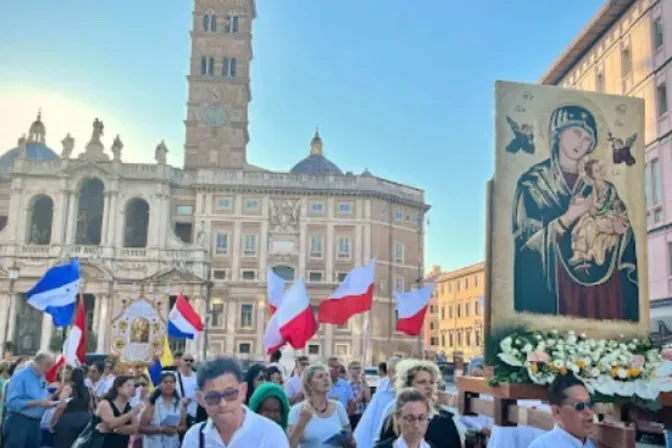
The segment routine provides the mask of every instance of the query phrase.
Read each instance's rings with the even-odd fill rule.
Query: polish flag
[[[337,325],[342,325],[346,323],[351,316],[371,310],[373,297],[376,260],[374,259],[366,266],[356,267],[349,272],[339,287],[327,298],[320,303],[318,317],[320,323],[325,323]]]
[[[87,342],[86,341],[86,315],[84,301],[80,298],[76,307],[74,322],[66,339],[63,344],[62,354],[52,368],[46,374],[46,379],[50,382],[55,381],[58,373],[64,365],[68,365],[74,367],[85,363]]]
[[[204,325],[200,316],[187,299],[180,293],[169,315],[167,330],[169,336],[182,339],[193,339],[204,329]]]
[[[285,280],[281,278],[281,277],[274,273],[272,269],[268,269],[267,276],[267,298],[269,305],[271,315],[273,315],[279,306],[280,302],[282,298],[285,286]]]
[[[434,288],[434,284],[428,284],[422,288],[409,292],[399,292],[395,291],[393,295],[396,301],[396,307],[398,312],[398,316],[396,330],[411,336],[417,336],[421,333],[425,316],[432,293]]]
[[[318,326],[310,304],[310,300],[303,281],[299,279],[285,292],[279,305],[269,322],[264,337],[264,345],[268,355],[288,343],[295,349],[303,349],[307,341],[316,334]]]

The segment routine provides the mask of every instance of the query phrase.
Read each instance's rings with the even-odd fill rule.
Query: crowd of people
[[[285,372],[276,354],[269,364],[254,364],[245,373],[236,358],[220,357],[204,362],[195,372],[193,355],[175,353],[175,370],[162,371],[154,388],[144,368],[129,370],[112,358],[89,366],[63,369],[60,377],[49,385],[44,377],[56,361],[50,353],[39,353],[33,359],[19,358],[12,363],[0,362],[0,385],[2,392],[2,446],[9,448],[73,447],[120,448],[208,448],[212,447],[257,448],[314,448],[331,446],[347,448],[453,448],[465,446],[464,419],[449,407],[450,396],[442,390],[442,377],[436,364],[432,361],[394,357],[379,366],[380,380],[373,394],[358,360],[345,365],[337,358],[329,358],[326,363],[311,363],[306,356],[298,356],[293,372]],[[531,441],[531,447],[590,447],[589,435],[593,428],[592,402],[583,384],[571,375],[558,378],[550,389],[550,407],[559,427]],[[489,425],[482,425],[478,432],[490,435]]]

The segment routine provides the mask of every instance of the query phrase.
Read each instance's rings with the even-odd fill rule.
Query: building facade
[[[128,327],[117,318],[129,303],[140,299],[151,305],[163,322],[178,293],[187,295],[208,324],[207,334],[185,345],[195,355],[227,353],[250,359],[264,358],[263,335],[269,316],[266,306],[266,277],[268,268],[290,282],[301,277],[306,281],[314,308],[334,290],[350,269],[377,258],[375,298],[371,316],[358,315],[345,326],[323,325],[302,352],[318,360],[331,355],[374,362],[396,353],[410,354],[417,349],[417,339],[395,333],[393,290],[408,290],[419,280],[424,252],[424,215],[428,209],[422,190],[379,178],[365,170],[358,174],[342,171],[324,155],[324,143],[316,132],[305,157],[288,172],[271,171],[247,164],[246,148],[249,138],[247,129],[250,94],[249,64],[252,58],[251,26],[256,15],[254,0],[195,0],[187,109],[184,169],[166,165],[167,145],[158,143],[153,163],[124,163],[124,144],[118,135],[111,144],[104,143],[104,122],[95,119],[91,136],[77,136],[87,142],[76,152],[74,137],[64,137],[60,154],[48,147],[46,119],[39,116],[13,149],[0,156],[0,304],[9,312],[0,321],[2,342],[12,341],[17,355],[49,348],[53,330],[50,318],[27,305],[23,296],[50,266],[76,256],[81,260],[83,280],[82,288],[95,350],[104,354],[124,349]]]
[[[437,356],[441,350],[439,343],[440,339],[438,312],[439,308],[438,293],[438,288],[435,287],[433,291],[425,318],[423,332],[423,340],[425,355],[427,358],[431,359]],[[430,271],[426,273],[425,280],[426,283],[435,283],[441,274],[440,266],[434,265]]]
[[[670,110],[669,87],[672,82],[672,0],[614,0],[606,3],[591,21],[542,77],[540,83],[612,94],[635,96],[645,99],[646,191],[648,242],[649,290],[651,302],[651,331],[654,338],[669,338],[672,327],[672,114]]]
[[[442,272],[436,266],[429,276],[435,283],[433,298],[436,302],[435,328],[431,315],[426,321],[425,331],[428,336],[437,338],[435,346],[430,343],[426,350],[430,348],[435,354],[445,355],[448,360],[453,360],[458,356],[467,362],[474,357],[482,356],[484,340],[484,311],[483,304],[485,273],[483,262],[450,271]]]

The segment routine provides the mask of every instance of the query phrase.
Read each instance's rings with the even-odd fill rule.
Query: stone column
[[[237,309],[236,302],[230,298],[227,298],[226,303],[226,338],[225,353],[228,355],[233,355],[235,352],[234,340],[235,338],[237,315],[238,311]]]
[[[20,179],[13,179],[10,191],[10,201],[7,226],[10,233],[10,241],[19,241],[19,228],[21,204],[23,200],[23,196],[22,194],[23,190]]]
[[[101,295],[96,297],[96,304],[100,303],[100,316],[98,321],[98,325],[96,329],[97,333],[97,347],[96,351],[99,353],[108,353],[107,340],[107,334],[110,321],[109,320],[109,300],[112,300],[106,295]]]
[[[334,266],[335,232],[334,225],[331,221],[327,225],[326,249],[325,272],[326,281],[331,282],[338,281],[334,274]]]
[[[299,257],[298,276],[306,280],[307,280],[306,266],[307,252],[311,249],[308,247],[309,243],[307,239],[307,224],[305,221],[301,221],[299,225],[300,226],[299,235]]]
[[[9,316],[9,321],[8,340],[14,342],[16,345],[15,337],[15,333],[17,314],[17,301],[20,300],[20,296],[18,294],[14,293],[11,298],[11,306],[9,310],[10,318]]]
[[[7,341],[4,340],[5,332],[5,328],[9,325],[8,320],[9,314],[4,314],[0,316],[0,337],[2,337],[1,343],[3,344]],[[0,294],[0,309],[7,310],[7,313],[9,313],[10,303],[10,294]],[[12,335],[8,333],[8,340],[11,340]]]
[[[65,207],[64,200],[64,193],[63,191],[55,193],[53,199],[53,215],[51,234],[51,244],[62,244],[62,231],[63,227],[64,207]]]
[[[53,330],[53,321],[51,315],[43,313],[41,333],[40,347],[39,351],[49,351],[50,347],[50,341]],[[60,328],[59,331],[63,331]]]
[[[73,245],[75,240],[75,236],[77,223],[77,215],[76,211],[77,201],[77,196],[75,192],[69,190],[68,195],[69,199],[68,210],[66,220],[67,224],[66,233],[66,245]]]
[[[102,236],[102,245],[109,246],[111,241],[110,235],[111,233],[109,223],[110,219],[109,217],[112,212],[110,208],[110,192],[104,192],[103,218],[102,223],[102,230],[101,228]]]
[[[269,222],[265,219],[261,224],[260,228],[259,249],[259,277],[262,281],[266,280],[266,276],[268,255],[268,244]]]
[[[203,197],[205,194],[204,192],[197,190],[196,193],[196,201],[194,213],[194,216],[197,217],[203,214],[204,211],[203,206]]]
[[[333,356],[333,337],[334,325],[326,325],[325,332],[324,341],[323,354],[325,358],[325,361],[328,356]]]
[[[110,192],[109,208],[110,212],[109,214],[108,233],[110,233],[109,240],[109,245],[116,247],[121,247],[121,238],[123,234],[123,231],[118,224],[118,216],[120,213],[118,209],[118,192],[114,191]],[[123,227],[123,220],[121,224]]]
[[[242,226],[240,221],[235,221],[233,228],[232,243],[232,253],[231,276],[230,275],[231,281],[238,281],[240,278],[240,263],[243,251],[242,246]]]
[[[266,307],[265,300],[262,298],[257,301],[256,326],[256,341],[255,354],[263,359],[265,354],[264,341],[265,325]]]

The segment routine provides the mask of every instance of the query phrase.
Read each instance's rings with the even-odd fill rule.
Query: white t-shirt
[[[292,398],[302,392],[301,380],[300,376],[295,375],[288,379],[285,384],[284,389],[285,387],[285,392],[288,398]]]
[[[186,376],[180,372],[177,372],[177,381],[176,388],[179,396],[182,398],[182,389],[180,384],[180,380],[182,381],[182,385],[184,388],[184,397],[191,399],[191,401],[187,408],[187,413],[192,417],[196,417],[197,409],[198,404],[196,399],[197,383],[197,378],[196,374],[192,372],[190,376]]]
[[[314,415],[305,427],[303,435],[298,447],[301,448],[321,448],[327,446],[323,442],[327,440],[331,437],[339,433],[350,424],[345,407],[338,401],[330,400],[337,407],[331,416],[324,418]],[[288,422],[289,426],[294,426],[298,424],[301,406],[303,402],[294,405],[291,409],[288,418]]]
[[[289,442],[287,436],[278,424],[262,416],[251,411],[244,406],[245,416],[242,426],[234,433],[229,445],[225,445],[222,440],[213,423],[210,419],[205,423],[204,432],[204,448],[289,448]],[[182,444],[182,448],[199,448],[200,434],[202,424],[196,424],[190,428],[186,434]]]

